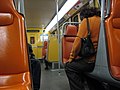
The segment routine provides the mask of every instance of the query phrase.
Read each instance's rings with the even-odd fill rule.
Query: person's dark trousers
[[[89,89],[90,90],[105,90],[105,89],[102,83],[99,81],[90,77],[86,76],[85,76]]]
[[[33,59],[29,59],[31,60],[31,64],[32,74],[33,84],[34,90],[39,90],[40,88],[41,74],[41,65],[39,60]]]
[[[49,63],[46,59],[44,59],[45,63],[45,69],[48,69]]]
[[[94,63],[87,63],[87,61],[83,59],[76,59],[72,61],[73,62],[67,63],[65,65],[65,70],[69,81],[70,87],[71,90],[85,90],[83,80],[84,77],[85,79],[85,75],[84,72],[89,72],[93,70],[94,68]],[[96,90],[98,90],[97,88]],[[92,81],[91,82],[92,84]]]
[[[43,59],[45,63],[45,70],[48,70],[52,65],[52,63],[45,59]]]
[[[46,59],[46,56],[44,56],[43,61],[44,59],[45,66],[45,70],[48,70],[49,68],[48,69],[49,63]]]

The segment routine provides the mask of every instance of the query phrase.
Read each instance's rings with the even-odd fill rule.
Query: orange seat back
[[[73,44],[74,41],[77,34],[77,27],[74,25],[68,25],[66,29],[66,32],[63,38],[62,39],[62,59],[63,63],[66,63],[68,61],[69,57]]]
[[[111,9],[110,17],[108,19],[107,18],[105,22],[106,28],[107,41],[108,49],[109,59],[110,61],[109,60],[110,69],[111,73],[113,77],[118,78],[120,79],[120,53],[119,55],[120,47],[120,10],[119,12],[120,8],[120,0],[112,0]]]
[[[4,90],[27,90],[31,88],[30,74],[29,69],[28,56],[27,47],[28,47],[26,39],[26,32],[24,24],[24,19],[15,9],[14,5],[13,0],[1,0],[0,3],[0,43],[1,41],[0,46],[0,89]]]

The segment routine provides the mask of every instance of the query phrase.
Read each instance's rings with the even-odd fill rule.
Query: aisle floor
[[[44,66],[45,68],[44,63],[41,63],[41,89],[39,90],[70,90],[68,81],[64,70],[60,70],[60,74],[58,70],[53,70],[55,71],[50,70],[46,70],[45,71]]]

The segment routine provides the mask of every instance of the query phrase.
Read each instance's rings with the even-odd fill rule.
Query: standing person
[[[44,45],[42,49],[42,53],[43,59],[45,63],[45,70],[48,70],[51,63],[49,62],[48,61],[46,57],[47,53],[47,41],[44,41]]]
[[[88,77],[83,73],[86,72],[90,72],[94,69],[95,63],[95,57],[96,55],[89,57],[84,58],[80,58],[76,59],[76,58],[78,55],[80,51],[81,43],[81,38],[83,38],[87,37],[88,32],[87,23],[87,19],[85,18],[88,18],[89,22],[90,29],[91,35],[91,39],[93,43],[95,49],[97,50],[97,45],[94,44],[97,42],[98,42],[98,38],[100,29],[100,11],[98,9],[94,8],[87,7],[87,8],[82,9],[80,15],[80,17],[82,21],[77,34],[77,37],[76,37],[74,42],[73,45],[70,55],[68,62],[65,65],[65,70],[69,81],[70,87],[71,90],[85,90],[85,88],[83,84],[83,78],[85,78],[88,84],[89,89],[92,90],[104,90],[104,87],[103,89],[102,84],[100,87],[100,83],[97,81]]]

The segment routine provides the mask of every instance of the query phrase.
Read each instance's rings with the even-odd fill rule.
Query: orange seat
[[[107,41],[109,58],[110,62],[109,60],[110,71],[113,77],[118,78],[116,79],[120,79],[120,53],[119,55],[120,47],[120,10],[119,12],[120,8],[120,0],[112,0],[111,9],[111,13],[109,18],[105,20],[107,21],[105,21],[106,29]]]
[[[14,5],[13,0],[1,0],[0,3],[0,43],[1,41],[0,46],[0,90],[31,90],[31,84],[29,68],[28,61],[28,57],[27,46],[25,28],[24,23],[24,19],[15,9]]]
[[[73,43],[77,34],[77,27],[74,25],[68,25],[66,29],[66,32],[63,38],[62,39],[62,62],[65,63],[68,61],[71,50],[72,49]]]

